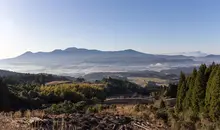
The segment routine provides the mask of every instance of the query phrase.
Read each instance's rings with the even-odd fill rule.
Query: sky
[[[105,50],[115,50],[132,49],[147,53],[159,54],[179,52],[201,51],[216,54],[220,54],[219,50],[220,46],[220,0],[0,0],[0,59],[18,56],[27,51],[37,52],[40,51],[51,51],[55,49],[64,49],[70,47]]]

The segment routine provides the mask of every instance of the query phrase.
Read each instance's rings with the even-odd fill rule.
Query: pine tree
[[[205,102],[206,85],[206,79],[205,74],[206,68],[207,68],[205,64],[202,64],[199,69],[198,73],[195,80],[195,84],[193,88],[192,97],[192,107],[193,111],[197,114],[198,112],[202,112],[204,108]]]
[[[180,78],[177,91],[177,97],[176,110],[177,112],[182,111],[183,107],[183,105],[182,107],[183,103],[187,89],[186,91],[187,87],[186,89],[186,77],[184,73],[182,72],[181,71]]]
[[[214,85],[213,87],[212,83],[213,81],[217,71],[218,71],[219,67],[220,66],[214,65],[216,66],[212,66],[212,71],[209,77],[209,79],[207,83],[206,93],[205,100],[205,112],[208,113],[210,109],[210,103],[212,95]]]
[[[220,116],[220,110],[219,112],[220,108],[220,69],[218,69],[214,77],[213,78],[211,85],[212,89],[213,89],[212,92],[211,98],[210,102],[209,115],[213,121],[218,121]]]
[[[206,79],[207,82],[212,72],[216,65],[215,66],[215,62],[214,62],[206,69],[205,73]]]
[[[191,101],[192,103],[192,93],[194,86],[197,73],[197,71],[195,67],[192,74],[190,77],[188,83],[189,81],[189,88],[186,94],[186,96],[183,103],[184,109],[187,109],[191,107],[192,105]]]

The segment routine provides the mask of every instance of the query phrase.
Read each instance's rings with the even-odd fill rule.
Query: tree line
[[[108,96],[112,96],[120,94],[128,94],[135,93],[143,95],[149,94],[146,89],[128,81],[110,78],[105,78],[97,83],[83,82],[84,80],[81,79],[68,83],[52,85],[44,85],[44,81],[51,81],[59,79],[63,80],[63,77],[51,77],[51,75],[45,75],[41,74],[37,75],[33,75],[18,75],[13,77],[9,76],[0,78],[0,111],[22,110],[31,109],[29,110],[36,109],[42,109],[53,104],[62,103],[65,101],[69,101],[75,103],[82,101],[88,101],[89,103],[102,102]]]
[[[182,72],[181,71],[177,92],[177,100],[176,104],[175,109],[177,113],[183,112],[188,110],[192,110],[193,114],[197,117],[200,113],[205,115],[213,121],[216,121],[220,119],[220,64],[218,64],[212,63],[211,65],[207,66],[204,64],[201,65],[197,71],[196,67],[191,74],[187,76]]]

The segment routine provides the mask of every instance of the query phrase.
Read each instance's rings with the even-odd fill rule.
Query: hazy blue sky
[[[163,53],[189,51],[196,51],[198,50],[211,53],[220,53],[220,0],[133,0],[0,0],[0,58],[12,57],[20,54],[26,51],[50,51],[57,48],[63,49],[69,47],[74,47],[107,50],[117,50],[130,48],[147,53]]]

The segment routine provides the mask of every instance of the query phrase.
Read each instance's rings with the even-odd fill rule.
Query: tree
[[[183,105],[185,109],[187,109],[191,107],[192,105],[192,96],[193,90],[195,83],[195,78],[196,80],[197,71],[195,67],[192,74],[190,77],[188,83],[189,81],[189,88],[186,94],[186,96],[183,103],[185,105]]]
[[[215,121],[219,120],[220,114],[220,110],[219,112],[220,108],[220,69],[218,69],[213,79],[211,86],[213,90],[210,102],[210,110],[209,115],[213,121]]]
[[[176,98],[177,94],[177,90],[178,86],[174,84],[169,84],[167,91],[165,96],[172,98]]]
[[[45,75],[41,74],[39,77],[39,82],[41,85],[45,85],[46,81],[45,83]]]
[[[85,82],[85,79],[80,77],[76,79],[76,82],[81,82],[79,83],[84,82]]]
[[[176,110],[177,112],[182,111],[182,104],[184,100],[187,89],[186,86],[186,77],[184,73],[182,72],[181,71],[180,78],[177,91],[177,97]]]
[[[212,71],[209,77],[207,84],[206,92],[205,103],[205,112],[208,113],[210,109],[210,104],[213,91],[213,87],[216,87],[213,85],[213,81],[216,75],[216,73],[219,69],[219,66],[214,66],[216,67],[213,67]]]
[[[199,69],[198,73],[195,80],[195,86],[193,87],[192,100],[192,108],[196,115],[198,112],[202,112],[205,104],[205,100],[206,86],[206,79],[205,74],[206,68],[207,68],[205,64],[202,64]]]

